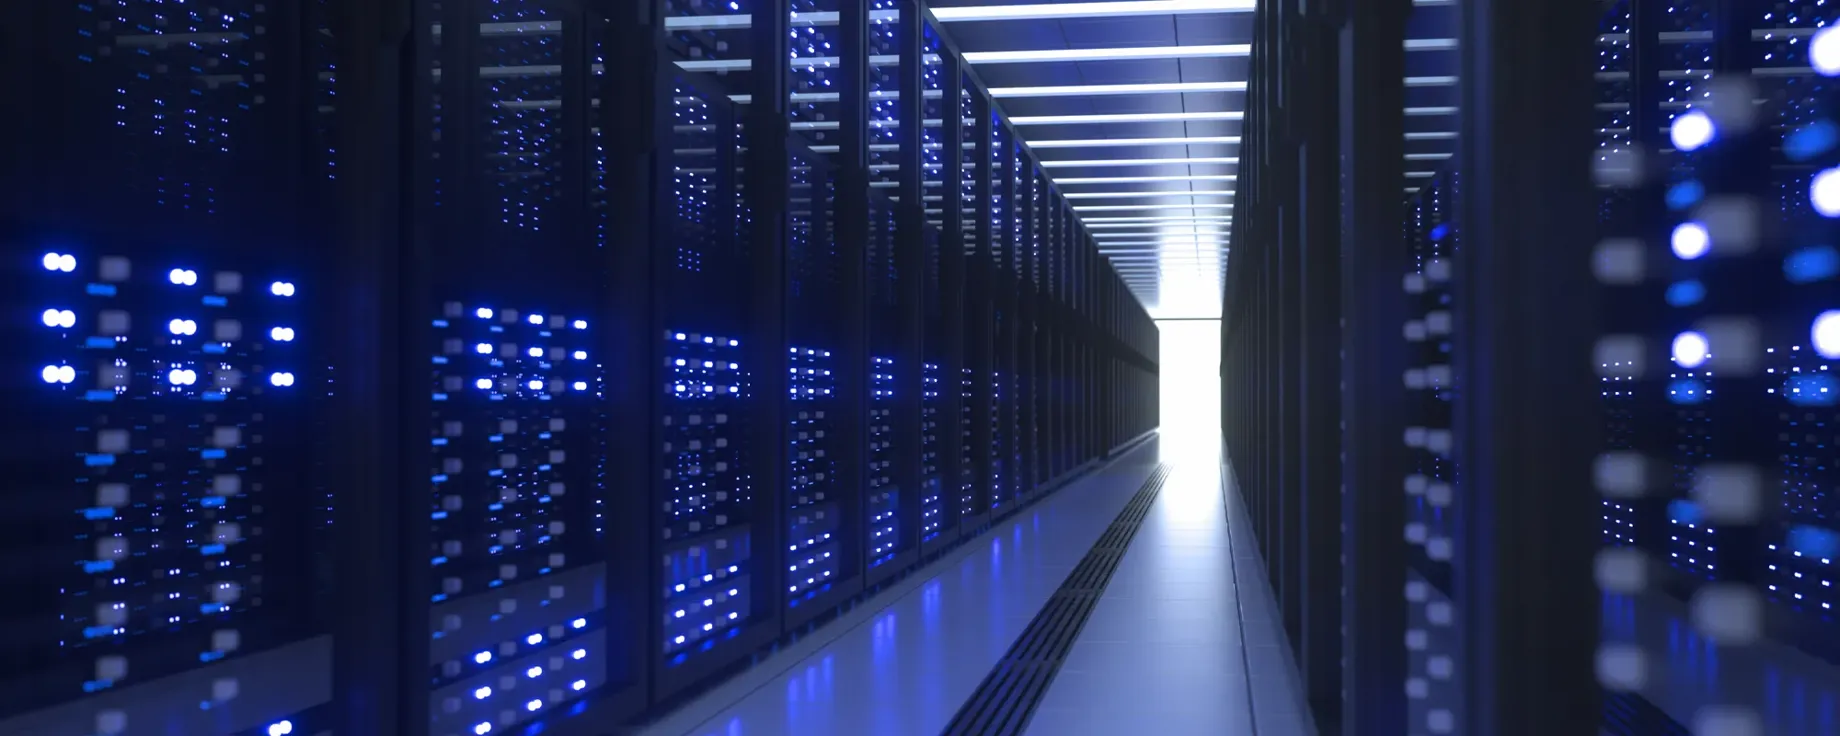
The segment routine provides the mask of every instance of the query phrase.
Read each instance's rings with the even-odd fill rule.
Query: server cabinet
[[[946,446],[957,439],[948,433],[947,420],[952,386],[944,380],[952,342],[957,341],[957,330],[947,322],[946,313],[952,293],[946,290],[948,239],[955,244],[958,234],[946,227],[947,209],[953,209],[948,183],[957,185],[957,178],[949,178],[945,160],[960,157],[944,143],[960,127],[952,120],[953,98],[946,95],[947,80],[959,76],[943,62],[941,37],[930,23],[921,22],[921,51],[926,58],[940,58],[940,63],[923,64],[921,116],[924,120],[921,138],[921,243],[924,277],[921,301],[921,365],[920,487],[919,541],[923,549],[937,549],[952,505],[946,477]]]
[[[781,352],[788,357],[788,478],[784,487],[786,518],[785,560],[786,630],[796,630],[862,591],[864,474],[866,425],[857,419],[868,407],[864,372],[851,368],[869,362],[863,309],[870,222],[880,213],[867,207],[867,57],[867,16],[856,4],[824,0],[802,0],[791,5],[792,13],[836,13],[838,20],[832,25],[788,28],[786,98],[793,180],[789,191],[789,219],[787,301],[789,342]]]
[[[160,727],[195,733],[331,727],[333,640],[343,608],[334,545],[357,539],[333,519],[346,495],[348,444],[326,434],[350,420],[328,361],[354,349],[335,275],[342,249],[316,211],[331,200],[340,152],[333,142],[343,111],[326,102],[335,53],[328,7],[292,3],[228,2],[211,14],[175,13],[152,4],[31,3],[8,10],[6,94],[22,106],[11,116],[0,218],[0,293],[13,346],[0,359],[11,410],[5,427],[7,584],[5,696],[0,697],[0,732],[126,734]]]
[[[986,476],[991,513],[1006,512],[1014,496],[1011,491],[1014,463],[1010,460],[1014,444],[1012,403],[1013,391],[1008,384],[1014,369],[1014,336],[1013,273],[1008,264],[1016,247],[1014,135],[994,109],[989,164],[991,183],[990,211],[991,231],[988,291],[992,302],[992,354],[990,374],[982,380],[988,383],[990,395],[990,470]]]
[[[671,100],[662,124],[670,144],[659,152],[668,190],[630,193],[665,201],[651,242],[626,246],[649,251],[652,301],[650,338],[642,349],[654,365],[648,521],[653,572],[644,578],[652,700],[668,700],[779,637],[787,607],[804,588],[788,590],[796,572],[781,567],[787,536],[800,514],[816,515],[781,485],[795,452],[784,443],[794,434],[785,423],[794,416],[786,302],[793,166],[785,111],[787,78],[781,61],[788,52],[777,14],[754,10],[745,26],[701,22],[700,4],[666,3],[662,82]],[[818,174],[808,167],[797,174],[815,196]],[[830,550],[832,539],[810,547]]]
[[[407,633],[427,642],[403,648],[404,666],[427,668],[426,712],[430,733],[478,732],[534,720],[608,684],[609,658],[624,650],[630,631],[611,634],[606,626],[608,563],[605,517],[607,340],[600,333],[605,306],[607,233],[590,214],[591,53],[586,12],[577,2],[418,4],[417,75],[411,98],[418,168],[412,185],[416,267],[405,315],[419,324],[405,350],[428,366],[418,399],[408,402],[404,422],[423,440],[408,460],[427,469],[421,512],[400,531],[407,555],[423,560],[426,583],[410,587],[410,605],[428,607]],[[725,393],[737,382],[719,381]]]
[[[987,94],[975,89],[968,94],[972,117],[972,134],[967,154],[972,239],[966,252],[969,282],[966,335],[968,341],[966,374],[967,424],[966,452],[971,487],[965,494],[969,503],[965,511],[968,526],[979,527],[1001,502],[994,480],[1001,471],[1000,454],[996,450],[1001,436],[996,427],[997,403],[994,377],[997,367],[996,343],[999,329],[998,278],[996,259],[1001,233],[1001,198],[1004,190],[1000,183],[998,152],[1001,148],[1000,121]]]

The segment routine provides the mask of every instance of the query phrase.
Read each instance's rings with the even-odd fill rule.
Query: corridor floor
[[[1255,558],[1229,521],[1221,489],[1218,442],[1153,440],[1018,514],[919,574],[642,731],[649,736],[937,736],[1160,461],[1174,471],[1030,724],[1030,734],[1287,735],[1306,734],[1291,671]]]

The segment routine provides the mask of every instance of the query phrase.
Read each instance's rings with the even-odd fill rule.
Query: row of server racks
[[[1834,368],[1840,342],[1840,254],[1834,246],[1840,207],[1840,7],[1816,0],[1634,0],[1532,3],[1511,0],[1276,2],[1261,4],[1223,326],[1223,420],[1232,475],[1249,509],[1311,710],[1324,734],[1517,734],[1830,733],[1834,711],[1782,683],[1727,683],[1685,724],[1651,720],[1644,685],[1716,677],[1717,664],[1767,644],[1838,662],[1832,559],[1840,552]],[[1628,630],[1631,600],[1675,600],[1691,624],[1649,637]],[[1777,708],[1827,708],[1827,723],[1765,724],[1741,691],[1755,687]],[[1681,647],[1692,649],[1704,672],[1668,671]]]
[[[597,734],[691,695],[1144,438],[1156,428],[1156,329],[951,44],[914,1],[854,0],[45,0],[5,10],[5,113],[0,304],[5,304],[5,589],[0,734],[26,736]]]

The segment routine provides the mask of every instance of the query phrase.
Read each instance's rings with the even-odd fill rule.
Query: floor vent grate
[[[1127,548],[1150,511],[1169,473],[1168,465],[1159,465],[1078,565],[1071,572],[1034,619],[960,709],[943,732],[948,736],[1007,736],[1023,732],[1115,572]]]
[[[1607,693],[1605,695],[1605,732],[1614,736],[1691,736],[1690,730],[1642,696],[1628,693]]]

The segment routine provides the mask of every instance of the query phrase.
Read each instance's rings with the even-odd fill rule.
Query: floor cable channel
[[[945,736],[1009,736],[1023,733],[1085,625],[1161,491],[1170,471],[1169,465],[1160,463],[1090,550],[955,715],[944,731]]]

